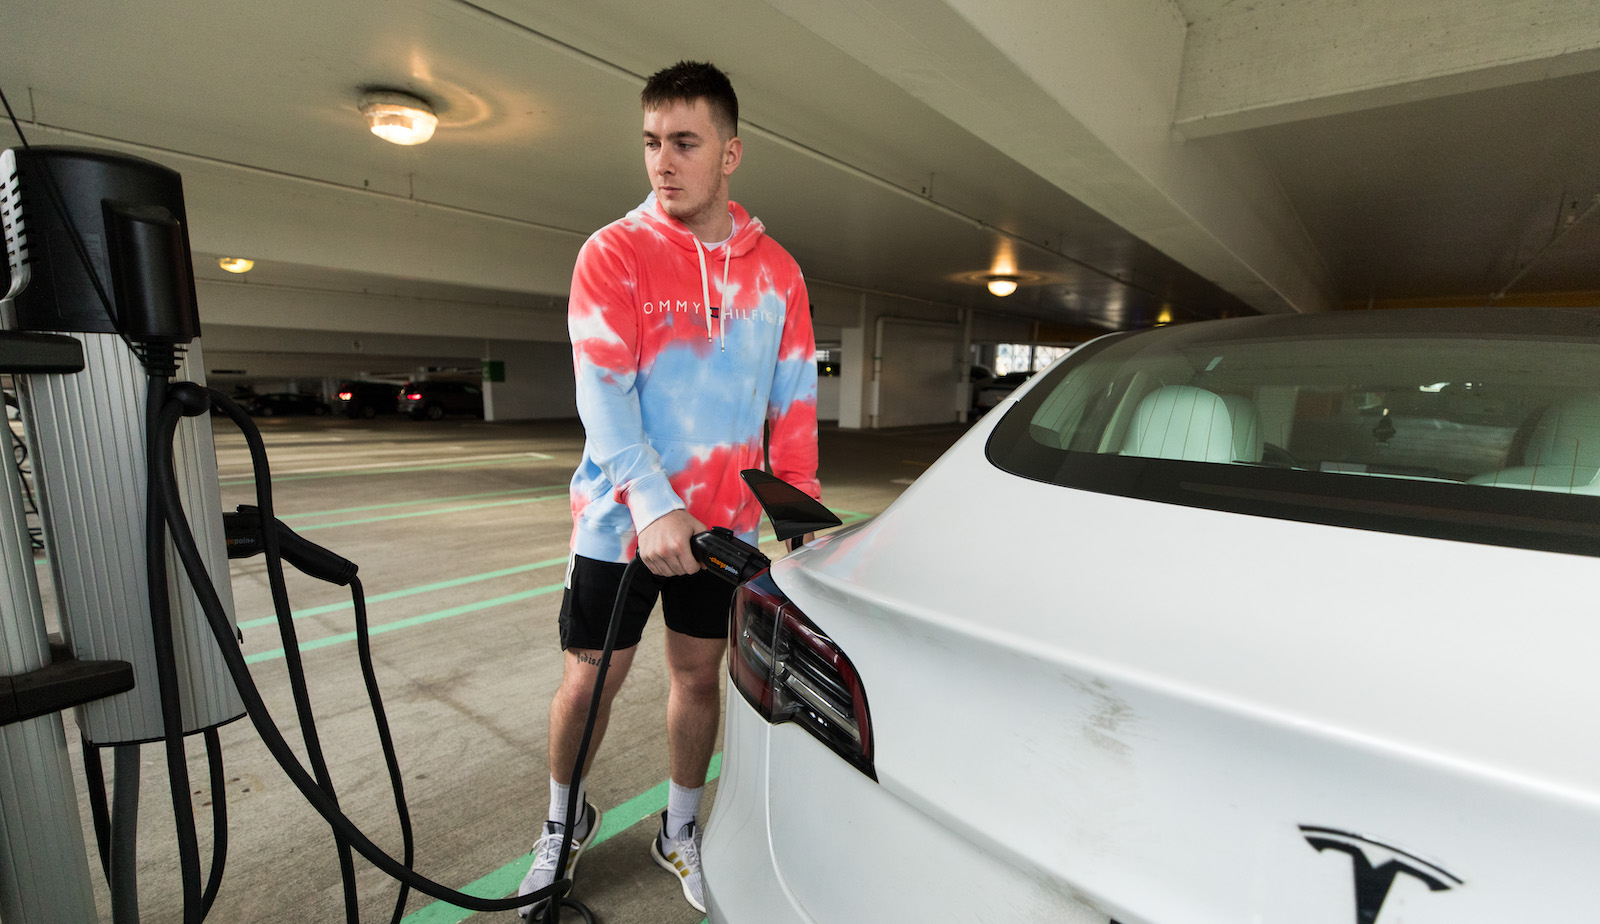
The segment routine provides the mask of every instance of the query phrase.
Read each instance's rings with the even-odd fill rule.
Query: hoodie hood
[[[696,249],[697,239],[684,223],[666,214],[652,191],[639,206],[627,213],[626,218],[641,220],[665,239],[673,241],[685,250],[693,253]],[[765,232],[764,226],[759,219],[752,216],[738,203],[729,201],[729,211],[733,218],[735,229],[732,238],[724,245],[733,258],[742,257],[755,247]]]

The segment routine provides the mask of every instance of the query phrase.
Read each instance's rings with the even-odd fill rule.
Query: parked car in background
[[[274,416],[304,415],[323,416],[331,412],[328,404],[316,396],[290,393],[269,393],[247,397],[245,404],[246,411],[253,416],[269,417]]]
[[[479,386],[459,381],[435,380],[407,383],[400,388],[398,409],[416,419],[438,420],[448,415],[468,414],[482,418],[484,412],[482,391]]]
[[[1600,863],[1599,622],[1591,612],[1600,563],[1600,309],[1490,309],[1277,314],[1101,337],[1060,360],[973,428],[877,519],[821,537],[738,589],[732,616],[722,777],[702,853],[713,924],[841,924],[860,921],[1287,922],[1309,924],[1492,924],[1595,919],[1593,871]],[[1003,545],[975,553],[970,538],[999,528]]]
[[[1013,372],[995,377],[974,390],[972,403],[974,412],[981,414],[995,407],[1031,377],[1035,373],[1029,372]]]
[[[336,411],[352,418],[371,418],[379,414],[392,414],[397,412],[401,386],[389,383],[358,381],[346,381],[340,383],[333,406]]]
[[[975,419],[980,413],[977,404],[977,397],[980,390],[996,378],[996,374],[993,369],[987,366],[978,364],[972,364],[969,369],[968,384],[969,408],[969,416]]]

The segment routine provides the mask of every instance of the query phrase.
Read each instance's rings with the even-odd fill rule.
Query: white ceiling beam
[[[31,143],[84,145],[116,151],[158,162],[181,173],[192,250],[202,252],[496,290],[564,296],[570,284],[570,267],[588,234],[513,217],[377,191],[36,123],[23,122]],[[15,135],[8,127],[0,127],[0,147],[15,145]]]
[[[1600,70],[1600,10],[1593,3],[1568,0],[1299,0],[1282,2],[1227,5],[1189,27],[1185,50],[1174,125],[1187,137],[1196,138]]]
[[[479,340],[519,340],[565,342],[568,338],[564,307],[540,310],[525,307],[476,304],[441,298],[400,297],[368,293],[315,290],[204,277],[197,279],[197,297],[203,328],[220,325],[294,332],[322,332],[354,335],[374,351],[429,353],[406,338],[471,338]],[[363,348],[345,341],[339,350],[359,353]]]
[[[878,0],[870,5],[844,0],[768,0],[772,5],[952,121],[1133,234],[1264,312],[1324,310],[1333,304],[1326,270],[1274,179],[1249,148],[1229,142],[1188,146],[1170,130],[1186,31],[1184,20],[1167,0]]]

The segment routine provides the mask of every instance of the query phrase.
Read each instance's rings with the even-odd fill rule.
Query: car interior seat
[[[1124,439],[1121,453],[1125,455],[1189,461],[1257,463],[1261,461],[1263,443],[1257,414],[1252,400],[1239,396],[1223,396],[1195,386],[1163,386],[1145,396],[1137,407]]]
[[[1570,493],[1600,493],[1600,485],[1596,483],[1600,468],[1600,393],[1585,393],[1561,399],[1542,412],[1530,435],[1519,465],[1471,477],[1467,483],[1473,484]]]

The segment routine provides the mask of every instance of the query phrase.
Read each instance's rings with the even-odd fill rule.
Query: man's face
[[[739,163],[742,143],[736,138],[722,139],[706,101],[696,100],[689,104],[679,102],[644,112],[643,133],[646,167],[655,195],[666,213],[693,227],[697,224],[720,221],[726,198],[727,180]]]

